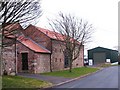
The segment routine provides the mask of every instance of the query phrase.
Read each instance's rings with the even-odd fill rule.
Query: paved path
[[[31,78],[35,78],[41,80],[47,81],[53,83],[53,84],[57,84],[70,80],[72,78],[68,78],[58,77],[52,76],[48,76],[37,74],[33,74],[23,73],[19,73],[18,76],[28,77]]]
[[[118,66],[114,66],[112,67],[106,68],[102,70],[97,73],[93,74],[83,78],[70,82],[59,86],[53,87],[56,88],[118,88]]]

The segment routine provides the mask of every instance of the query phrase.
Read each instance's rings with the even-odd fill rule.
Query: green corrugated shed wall
[[[88,50],[88,59],[93,59],[93,54],[96,53],[106,53],[106,59],[111,59],[111,63],[119,61],[118,60],[118,51],[116,50],[109,49],[101,47],[98,47]],[[93,60],[93,62],[94,62],[94,61]]]
[[[114,50],[112,50],[111,53],[111,63],[119,61],[118,60],[118,51]]]

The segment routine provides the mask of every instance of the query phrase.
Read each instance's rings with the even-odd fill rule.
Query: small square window
[[[62,61],[60,57],[60,63]]]
[[[78,63],[75,65],[78,66]]]
[[[57,58],[55,58],[55,62],[57,62]]]
[[[62,49],[60,49],[60,52],[62,52]]]
[[[57,52],[57,49],[55,47],[54,51]]]

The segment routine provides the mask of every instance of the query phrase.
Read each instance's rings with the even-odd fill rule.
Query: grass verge
[[[69,70],[65,70],[52,72],[44,73],[40,73],[43,75],[56,76],[60,77],[73,78],[79,77],[83,75],[91,73],[96,71],[100,69],[96,68],[84,67],[79,67],[81,68],[73,68],[71,73],[70,71],[69,73]]]
[[[118,64],[111,65],[113,64],[110,63],[103,63],[105,64],[101,64],[97,66],[100,67],[104,68],[114,66],[118,66]]]
[[[103,68],[112,66],[112,65],[108,63],[106,64],[105,62],[104,64],[100,64],[99,67],[103,67]]]
[[[2,87],[3,89],[8,88],[19,88],[17,89],[22,88],[30,88],[28,89],[33,88],[39,88],[51,86],[52,84],[48,82],[43,81],[30,78],[28,78],[17,76],[3,76],[2,79]]]

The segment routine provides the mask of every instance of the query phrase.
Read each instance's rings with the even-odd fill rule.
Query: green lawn
[[[77,77],[90,73],[94,72],[100,69],[96,68],[84,67],[82,67],[80,68],[76,68],[72,69],[72,71],[70,74],[69,70],[65,70],[52,72],[44,73],[40,73],[43,75],[57,76],[62,77],[73,78]]]
[[[50,86],[53,84],[43,81],[34,79],[21,77],[19,76],[3,76],[2,79],[2,87],[5,88],[40,88]]]

